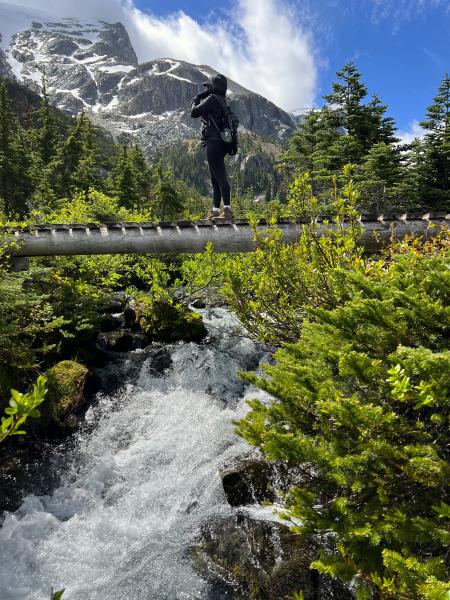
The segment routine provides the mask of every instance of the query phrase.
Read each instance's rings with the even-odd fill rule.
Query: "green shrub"
[[[341,298],[352,298],[336,308],[310,308],[298,343],[287,346],[276,353],[276,365],[264,367],[268,377],[262,378],[250,373],[246,378],[276,398],[270,405],[252,400],[250,413],[236,424],[238,431],[249,443],[259,446],[269,460],[284,460],[303,469],[302,483],[291,489],[287,497],[287,515],[301,519],[300,532],[322,536],[324,549],[313,567],[347,581],[354,580],[359,599],[380,598],[405,600],[450,598],[450,577],[448,548],[450,541],[450,454],[449,435],[450,381],[450,276],[448,250],[425,254],[413,245],[402,253],[374,264],[364,273],[341,269],[338,273]]]
[[[26,433],[22,428],[28,418],[40,418],[40,413],[38,408],[45,399],[46,389],[46,379],[41,375],[37,380],[30,392],[24,394],[12,389],[8,408],[5,409],[5,416],[2,417],[0,427],[0,443],[4,442],[8,437],[16,435],[23,435]]]
[[[351,179],[352,165],[346,165],[344,172],[347,182],[342,190],[333,189],[334,202],[331,210],[336,214],[333,228],[325,223],[316,223],[318,200],[313,196],[309,175],[305,173],[297,178],[290,188],[289,203],[289,213],[291,217],[306,216],[308,222],[301,226],[301,236],[295,244],[288,245],[283,240],[282,229],[273,224],[264,231],[256,231],[255,237],[257,248],[254,252],[240,255],[230,255],[221,273],[222,283],[221,292],[250,335],[259,341],[275,347],[284,342],[294,342],[298,340],[306,314],[305,309],[307,305],[333,307],[337,304],[337,289],[335,274],[337,268],[363,268],[362,251],[358,244],[360,232],[355,206],[358,196]],[[320,225],[327,229],[327,235],[317,235]]]

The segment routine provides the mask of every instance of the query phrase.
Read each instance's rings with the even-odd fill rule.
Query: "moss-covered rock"
[[[168,300],[157,300],[148,295],[141,294],[132,300],[130,307],[133,312],[135,322],[139,325],[140,329],[153,341],[172,342],[181,340],[189,342],[196,342],[200,341],[207,335],[207,331],[201,316],[182,305]]]
[[[48,392],[45,402],[41,406],[42,420],[44,425],[50,426],[55,425],[61,427],[65,427],[67,419],[70,415],[79,411],[82,407],[84,403],[84,390],[89,373],[89,369],[83,365],[74,361],[66,360],[58,363],[46,372]]]

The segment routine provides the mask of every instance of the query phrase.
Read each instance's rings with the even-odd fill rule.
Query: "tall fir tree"
[[[148,195],[149,183],[147,180],[147,165],[142,171],[144,159],[137,148],[123,146],[115,161],[107,183],[110,193],[118,197],[121,205],[127,209],[136,210],[142,209],[145,204],[148,203]]]
[[[153,178],[153,186],[151,192],[151,210],[156,219],[163,221],[176,219],[181,217],[183,212],[184,202],[176,181],[171,170],[164,167],[163,163],[159,162],[156,166]]]
[[[359,207],[364,213],[375,213],[390,212],[396,210],[406,210],[417,205],[417,190],[412,181],[410,172],[405,165],[400,148],[394,145],[380,142],[371,147],[357,173],[355,178],[361,193]]]
[[[71,193],[82,192],[87,199],[91,188],[97,188],[99,184],[98,168],[95,154],[94,129],[89,119],[85,118],[82,122],[80,151],[77,164],[72,174],[71,181]]]
[[[434,103],[427,108],[426,119],[420,123],[427,132],[423,143],[424,147],[423,159],[419,165],[422,177],[423,186],[421,191],[423,202],[437,210],[450,210],[450,76],[446,73],[439,87],[437,95],[434,99]]]
[[[41,83],[41,103],[38,112],[38,117],[39,127],[37,130],[37,136],[38,152],[42,166],[46,166],[53,160],[59,140],[59,136],[54,113],[50,105],[50,100],[47,87],[47,78],[44,71]]]
[[[17,118],[12,110],[4,80],[0,80],[0,197],[3,201],[5,214],[10,218],[21,217],[25,215],[28,209],[27,204],[30,182],[29,177],[27,149],[23,141],[23,134]]]

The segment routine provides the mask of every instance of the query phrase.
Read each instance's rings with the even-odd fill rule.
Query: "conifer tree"
[[[93,170],[92,128],[87,117],[82,111],[69,131],[66,139],[60,142],[57,149],[55,158],[49,164],[46,173],[46,180],[51,190],[51,195],[59,199],[72,197],[79,188],[79,177],[81,177],[82,185],[84,190],[88,186],[90,181],[95,181]],[[83,165],[79,165],[83,159]]]
[[[394,129],[393,120],[385,115],[387,107],[381,103],[379,97],[375,95],[369,103],[363,103],[367,95],[368,90],[361,80],[361,74],[353,63],[349,62],[337,73],[338,81],[332,84],[332,92],[324,96],[335,116],[335,125],[344,128],[348,136],[352,137],[356,140],[355,151],[361,154],[352,156],[352,162],[358,163],[363,155],[368,151],[373,144],[383,141],[389,143],[396,141],[393,135]]]
[[[410,183],[409,172],[405,169],[399,147],[382,142],[378,142],[370,148],[356,176],[356,182],[361,193],[359,207],[363,212],[379,214],[396,210],[405,210],[416,204],[417,192]]]
[[[132,210],[140,207],[142,200],[139,188],[138,176],[130,156],[130,150],[127,146],[123,146],[119,155],[118,155],[112,170],[108,179],[108,187],[111,193],[119,199],[121,206]]]
[[[71,176],[71,191],[75,192],[80,191],[87,198],[89,194],[89,189],[97,187],[99,182],[97,162],[95,154],[94,133],[93,127],[89,119],[85,118],[82,123],[80,153],[78,158],[78,162]]]
[[[367,88],[361,80],[361,74],[353,63],[347,63],[337,74],[338,80],[332,84],[332,91],[323,97],[327,104],[321,108],[309,112],[290,141],[288,151],[282,156],[289,171],[309,173],[313,192],[326,206],[330,201],[327,192],[331,187],[333,180],[343,183],[342,170],[345,164],[366,165],[359,174],[373,172],[370,176],[372,184],[365,189],[372,189],[371,198],[361,197],[363,209],[377,205],[381,210],[382,202],[375,200],[373,196],[374,189],[386,189],[382,196],[388,198],[386,185],[380,185],[380,168],[376,178],[378,183],[374,185],[375,154],[378,154],[378,163],[386,165],[391,173],[399,169],[401,161],[393,145],[397,140],[394,135],[395,127],[393,119],[385,115],[387,108],[376,95],[367,103]],[[372,146],[383,144],[369,156]],[[392,182],[392,175],[386,178],[385,184]],[[384,155],[381,160],[381,150]]]
[[[37,131],[38,152],[40,157],[42,166],[47,166],[55,156],[55,154],[59,138],[54,114],[50,106],[50,100],[47,89],[47,80],[45,72],[41,84],[41,104],[38,113],[38,117],[39,127]]]
[[[141,149],[137,144],[133,144],[130,149],[129,156],[131,167],[135,175],[137,194],[138,192],[139,198],[138,207],[142,209],[148,205],[150,188],[152,179],[152,173],[147,161]]]
[[[450,357],[449,344],[450,322],[448,252],[443,245],[420,254],[419,247],[413,245],[401,255],[391,256],[386,267],[381,260],[368,271],[342,270],[340,280],[342,304],[334,309],[309,308],[299,343],[287,345],[275,354],[276,364],[264,367],[268,378],[251,374],[246,378],[276,398],[272,402],[250,401],[251,412],[238,423],[238,431],[249,443],[259,446],[269,460],[282,461],[301,474],[287,496],[288,515],[298,520],[296,531],[322,541],[322,549],[312,567],[352,584],[359,600],[443,600],[450,596],[450,565],[448,559],[448,545],[450,541],[450,457],[448,443],[448,429]]]
[[[423,184],[422,195],[425,202],[438,210],[450,210],[450,78],[447,72],[439,87],[437,95],[434,99],[434,103],[427,108],[426,118],[420,125],[427,130],[424,142],[424,159],[418,168],[422,171]]]
[[[183,210],[184,203],[176,182],[170,169],[164,168],[163,162],[159,162],[155,169],[153,179],[153,186],[151,192],[151,206],[152,212],[158,220],[171,220],[181,217]]]
[[[0,197],[3,201],[6,215],[12,218],[16,216],[23,216],[27,210],[27,195],[29,191],[28,156],[23,140],[23,135],[18,121],[11,108],[7,93],[5,82],[0,79]]]

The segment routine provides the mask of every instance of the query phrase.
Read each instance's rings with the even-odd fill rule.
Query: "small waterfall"
[[[97,402],[86,413],[86,426],[55,460],[60,476],[59,487],[46,496],[28,496],[16,513],[7,516],[0,532],[0,596],[2,600],[49,600],[51,587],[67,589],[63,600],[134,600],[219,599],[231,596],[212,588],[193,570],[187,551],[200,525],[212,515],[229,514],[217,469],[225,461],[246,451],[247,446],[233,432],[232,420],[242,409],[245,386],[236,375],[237,370],[255,367],[262,356],[251,342],[232,333],[235,323],[225,310],[202,311],[212,337],[205,345],[178,343],[171,350],[172,366],[164,377],[156,376],[144,354],[138,377],[125,382],[121,392],[110,396],[98,394]]]

